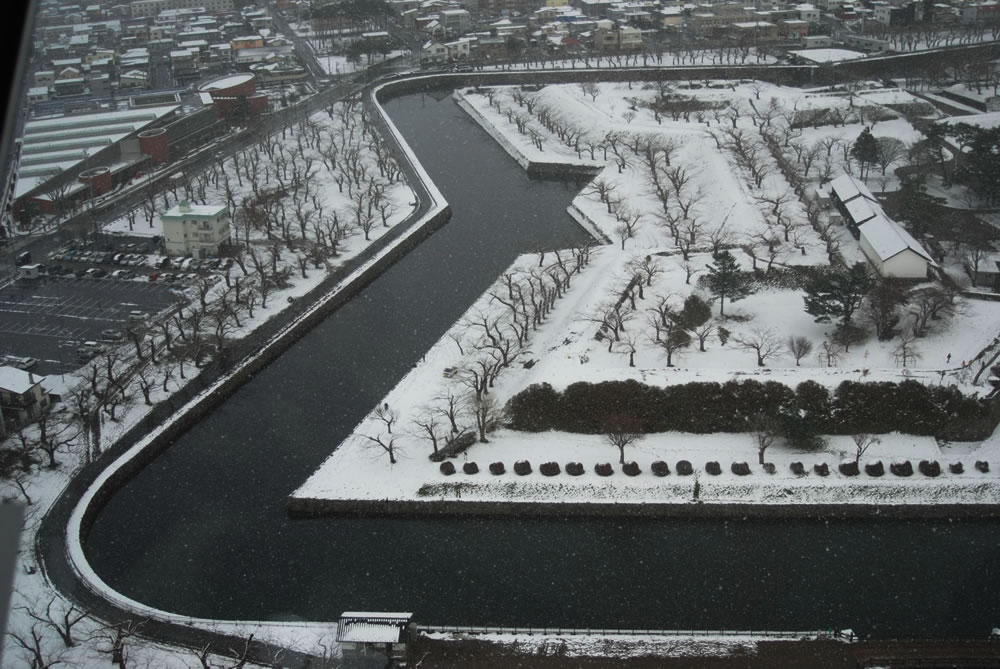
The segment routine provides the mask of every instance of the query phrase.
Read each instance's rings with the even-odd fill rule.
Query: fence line
[[[746,637],[780,639],[825,638],[854,638],[833,630],[817,631],[736,630],[676,630],[603,628],[517,627],[469,626],[433,625],[417,624],[416,631],[423,633],[494,634],[597,636],[698,637]]]

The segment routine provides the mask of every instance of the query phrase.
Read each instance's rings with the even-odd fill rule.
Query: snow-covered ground
[[[749,270],[753,260],[741,249],[773,220],[765,199],[788,195],[784,216],[803,222],[804,208],[775,163],[758,184],[709,133],[730,127],[759,138],[760,109],[854,108],[912,101],[900,91],[806,92],[759,83],[675,89],[677,93],[741,110],[734,119],[705,112],[701,119],[657,119],[644,105],[657,93],[652,86],[601,83],[595,91],[579,86],[547,86],[533,95],[533,113],[513,89],[460,93],[460,104],[524,165],[533,162],[588,164],[607,161],[595,180],[610,183],[615,197],[644,218],[629,237],[592,184],[575,199],[570,211],[613,242],[596,249],[528,343],[515,349],[517,358],[500,373],[490,393],[499,405],[530,384],[546,382],[560,390],[572,382],[633,379],[655,386],[750,377],[793,385],[810,378],[832,388],[844,381],[916,379],[928,384],[955,384],[968,394],[984,391],[970,384],[977,366],[964,365],[992,343],[1000,327],[1000,304],[969,300],[948,327],[937,329],[918,341],[919,360],[901,368],[896,353],[897,342],[870,339],[839,354],[833,367],[815,355],[834,329],[804,312],[802,290],[767,287],[727,308],[728,344],[709,336],[704,353],[695,344],[676,355],[671,368],[640,315],[661,297],[678,306],[689,293],[698,292],[697,276],[712,259],[703,239],[685,257],[658,219],[648,169],[635,154],[619,169],[607,137],[616,134],[623,143],[650,138],[673,146],[670,165],[688,170],[690,178],[678,192],[697,196],[698,234],[726,224],[739,263]],[[696,477],[700,502],[787,504],[870,504],[997,503],[1000,486],[994,470],[983,475],[972,465],[997,455],[1000,438],[956,448],[921,437],[887,434],[860,462],[939,461],[944,471],[939,478],[843,476],[837,466],[854,455],[850,437],[830,436],[821,451],[801,452],[778,444],[766,452],[777,471],[768,475],[757,463],[757,451],[749,434],[649,434],[625,453],[644,471],[638,476],[596,476],[595,464],[617,463],[618,453],[603,437],[561,433],[527,434],[500,429],[459,456],[458,473],[446,477],[428,457],[432,446],[421,426],[446,397],[466,397],[458,426],[472,426],[475,402],[468,401],[470,344],[484,319],[502,321],[502,299],[512,282],[529,275],[537,257],[525,257],[516,262],[384,400],[395,419],[389,437],[384,420],[371,414],[292,498],[415,501],[597,502],[686,503],[694,500]],[[655,259],[656,273],[637,305],[629,342],[611,345],[595,339],[599,307],[619,297],[635,266],[645,255]],[[789,353],[780,351],[758,368],[754,354],[732,341],[755,330],[766,330],[779,340],[801,335],[817,345],[798,367]],[[814,228],[797,225],[798,243],[777,258],[777,264],[827,264],[827,253]],[[866,124],[859,122],[796,130],[795,140],[816,147],[827,137],[836,141],[830,157],[837,161],[840,144],[852,142]],[[906,120],[877,121],[874,134],[912,141],[921,136]],[[690,460],[700,475],[655,477],[649,463],[663,459],[673,468],[680,459]],[[585,475],[544,477],[537,470],[543,462],[583,463]],[[565,142],[539,118],[543,113],[558,117],[559,126],[580,129],[576,141]],[[856,242],[842,234],[840,253],[851,261],[862,258]],[[534,473],[517,477],[512,464],[529,460]],[[721,463],[721,475],[707,476],[703,465],[711,460]],[[730,463],[748,462],[751,475],[732,474]],[[486,468],[491,463],[504,462],[506,474],[493,477]],[[799,477],[790,471],[792,462],[804,463],[807,474]],[[950,474],[946,464],[963,461],[964,473]],[[476,462],[479,474],[462,473],[465,462]],[[811,466],[829,464],[830,475],[821,477]],[[396,464],[391,464],[384,447],[391,441]]]

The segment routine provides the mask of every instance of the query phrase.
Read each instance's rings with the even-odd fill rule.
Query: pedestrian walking
[[[946,363],[949,363],[950,365],[951,357],[952,357],[950,353],[948,353],[946,359]]]

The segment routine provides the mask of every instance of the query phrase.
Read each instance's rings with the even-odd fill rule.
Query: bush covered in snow
[[[940,475],[941,471],[940,464],[936,461],[921,460],[918,465],[918,469],[923,476],[932,477],[936,477]]]
[[[641,473],[641,469],[637,463],[633,461],[625,463],[622,467],[622,471],[628,476],[632,477],[637,476]]]
[[[860,472],[858,463],[854,461],[849,461],[845,462],[841,462],[838,467],[840,473],[844,476],[851,477],[858,476]]]
[[[524,460],[515,462],[514,467],[514,471],[517,475],[522,476],[530,474],[532,472],[532,468],[529,462]]]
[[[651,465],[650,469],[655,476],[662,477],[669,475],[670,471],[669,465],[664,461],[653,461]]]
[[[962,474],[964,471],[964,465],[960,462],[956,462],[949,464],[949,472],[953,474]]]
[[[472,475],[476,474],[480,471],[476,462],[465,462],[463,465],[463,471],[465,474]]]
[[[987,461],[977,461],[975,464],[976,469],[982,473],[989,473],[989,465]]]
[[[751,471],[750,467],[747,462],[733,462],[731,465],[731,469],[733,473],[739,476],[743,476],[750,475]]]
[[[763,469],[767,474],[772,475],[776,473],[776,468],[775,464],[771,462],[768,462],[763,465]]]
[[[568,475],[573,476],[579,476],[584,474],[585,470],[584,466],[578,462],[571,462],[566,464],[565,470]]]
[[[535,384],[515,395],[507,405],[511,428],[528,431],[554,430],[590,434],[607,433],[610,420],[622,418],[619,408],[611,416],[608,407],[628,407],[638,433],[677,431],[699,433],[748,431],[747,417],[763,414],[778,419],[786,436],[804,444],[817,434],[883,434],[895,431],[918,435],[933,435],[951,430],[955,424],[985,419],[984,425],[991,426],[986,406],[976,399],[964,396],[954,387],[926,386],[912,379],[895,383],[843,381],[833,393],[814,381],[803,382],[794,389],[776,381],[732,380],[725,382],[695,382],[664,387],[650,386],[631,379],[622,381],[582,382],[572,383],[561,393],[546,384]]]
[[[813,468],[816,474],[820,476],[825,477],[829,475],[829,468],[828,464],[824,462],[825,463],[816,463]]]
[[[893,475],[901,477],[908,477],[913,475],[913,467],[909,460],[900,462],[894,462],[890,464],[890,471]]]
[[[791,472],[797,476],[802,476],[806,474],[805,468],[802,462],[797,461],[790,464],[790,468]]]
[[[690,461],[685,460],[681,460],[677,462],[676,470],[677,474],[683,476],[687,476],[693,474],[693,467]]]
[[[705,466],[705,471],[709,474],[715,476],[721,474],[721,467],[718,461],[708,461]]]
[[[560,465],[556,462],[547,462],[540,465],[539,469],[540,473],[544,476],[550,477],[559,475],[561,471]]]
[[[880,477],[884,475],[885,471],[883,463],[880,461],[877,461],[870,463],[865,464],[865,473],[871,477]]]
[[[447,476],[453,475],[456,471],[455,465],[450,461],[445,461],[440,464],[440,469],[441,473]]]
[[[603,463],[595,465],[595,473],[599,476],[606,477],[612,475],[614,470],[610,463]]]
[[[503,462],[494,462],[489,465],[489,470],[492,475],[502,475],[506,472]]]

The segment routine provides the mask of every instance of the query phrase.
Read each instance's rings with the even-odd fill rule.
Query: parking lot
[[[79,367],[77,349],[84,341],[101,339],[101,331],[111,329],[125,332],[131,311],[144,311],[152,320],[167,313],[180,297],[170,286],[158,282],[84,278],[49,277],[33,282],[13,282],[0,288],[0,353],[39,359],[38,365],[32,371],[44,375],[65,373]]]

